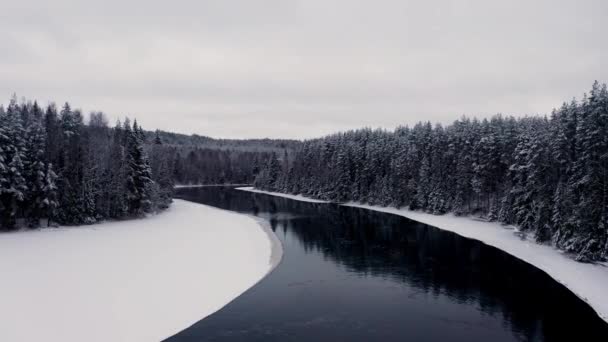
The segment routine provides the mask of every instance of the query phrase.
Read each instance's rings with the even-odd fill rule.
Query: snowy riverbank
[[[240,190],[247,191],[249,192],[265,194],[280,197],[296,200],[301,201],[313,203],[329,203],[328,201],[320,200],[315,199],[306,197],[301,195],[295,195],[272,192],[269,192],[261,190],[256,189],[252,187],[240,187],[235,189]]]
[[[158,341],[171,336],[219,309],[259,281],[279,263],[282,251],[278,240],[266,225],[251,217],[176,199],[171,208],[163,213],[146,219],[104,223],[95,225],[0,234],[0,304],[0,341],[115,341],[119,342]]]
[[[355,203],[349,203],[343,205],[395,214],[445,230],[450,231],[465,237],[477,240],[500,249],[544,271],[557,281],[563,284],[575,294],[589,304],[598,314],[602,318],[608,322],[608,294],[605,289],[608,282],[608,266],[580,263],[575,261],[556,249],[549,246],[538,244],[532,241],[523,240],[515,234],[513,228],[493,222],[484,221],[469,217],[458,217],[451,214],[443,215],[434,215],[416,211],[386,207],[364,205]],[[261,191],[249,188],[237,188],[241,190],[262,193],[299,200],[319,202],[327,202],[307,198],[299,195],[290,195]]]
[[[239,186],[244,187],[242,186],[247,186],[250,184],[232,184],[226,183],[228,184],[180,184],[174,185],[175,190],[176,189],[187,188],[192,188],[211,187],[234,186]]]

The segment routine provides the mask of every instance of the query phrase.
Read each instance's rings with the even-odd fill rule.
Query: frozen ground
[[[274,234],[264,225],[250,217],[177,199],[167,212],[146,219],[105,223],[88,226],[0,234],[0,341],[20,342],[43,341],[113,341],[118,342],[159,341],[180,331],[221,308],[264,277],[280,261],[281,249]]]
[[[601,318],[608,322],[608,266],[601,264],[588,264],[576,262],[558,250],[546,245],[541,245],[529,240],[523,240],[514,233],[514,228],[493,222],[489,222],[469,217],[458,217],[451,214],[443,215],[434,215],[416,211],[386,207],[364,205],[356,203],[349,203],[344,205],[400,215],[444,230],[453,232],[465,237],[477,240],[500,249],[543,270],[553,278],[564,285],[593,308]],[[268,194],[300,200],[312,201],[310,199],[300,196],[294,196],[278,193],[262,192]],[[248,188],[240,188],[241,190],[252,191]]]

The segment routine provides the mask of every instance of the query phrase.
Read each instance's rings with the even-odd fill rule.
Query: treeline
[[[173,146],[208,149],[213,150],[228,150],[242,152],[269,152],[282,153],[283,150],[290,150],[296,148],[301,142],[297,140],[277,139],[218,139],[194,134],[190,135],[161,131],[156,132],[166,145]]]
[[[271,152],[260,152],[244,151],[241,149],[218,149],[181,146],[169,146],[168,149],[172,150],[176,157],[174,179],[177,184],[249,184],[253,183],[254,177],[259,171],[260,165],[264,165],[273,153]]]
[[[144,130],[134,121],[132,125],[128,119],[109,129],[106,117],[100,112],[91,113],[89,123],[85,124],[82,113],[78,110],[73,110],[67,102],[59,112],[53,103],[44,109],[35,102],[18,102],[14,95],[6,109],[0,106],[0,228],[33,227],[55,223],[68,225],[92,223],[101,220],[135,217],[166,208],[171,204],[173,187],[174,157],[161,147],[162,141],[151,147],[146,147]]]
[[[6,107],[0,106],[0,229],[6,230],[21,227],[36,227],[53,223],[67,225],[94,223],[101,220],[135,217],[167,208],[171,202],[174,184],[237,184],[252,183],[255,176],[274,152],[293,148],[299,142],[288,140],[224,140],[194,135],[190,136],[159,131],[146,133],[136,122],[125,121],[109,128],[107,117],[101,112],[91,112],[86,123],[81,110],[73,110],[67,102],[59,111],[53,103],[42,109],[36,102],[18,101],[14,95]]]
[[[497,115],[488,120],[463,118],[447,126],[420,123],[412,127],[400,127],[393,131],[363,129],[336,134],[324,138],[306,141],[296,151],[291,161],[274,157],[268,160],[256,178],[254,186],[267,190],[298,194],[339,202],[354,201],[376,205],[403,207],[438,214],[453,212],[458,215],[475,215],[494,221],[517,225],[524,233],[532,235],[538,242],[549,243],[575,256],[578,261],[606,260],[608,256],[608,92],[605,85],[595,82],[589,94],[580,101],[573,101],[552,112],[551,117],[534,117],[516,118]]]
[[[216,139],[204,136],[194,135],[187,135],[162,131],[156,131],[154,135],[163,141],[164,146],[176,157],[174,179],[177,184],[251,184],[259,171],[260,165],[264,165],[273,153],[283,154],[296,148],[300,142],[295,140],[251,139],[244,140],[226,139]]]

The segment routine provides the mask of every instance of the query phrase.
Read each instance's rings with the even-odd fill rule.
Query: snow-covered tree
[[[16,223],[26,223],[33,228],[46,221],[62,224],[74,224],[91,223],[105,218],[119,219],[155,209],[164,209],[170,204],[173,190],[173,164],[176,158],[172,150],[163,146],[157,156],[160,167],[157,175],[152,175],[151,167],[147,157],[145,134],[141,128],[129,129],[130,135],[126,134],[122,127],[109,128],[104,114],[100,112],[91,113],[88,125],[84,123],[81,111],[73,109],[68,103],[64,104],[58,114],[55,104],[50,104],[44,112],[36,102],[17,101],[17,97],[13,95],[6,110],[1,106],[0,112],[0,229],[10,229],[16,227]],[[137,205],[128,202],[126,197],[129,193],[127,185],[128,175],[133,175],[139,198]],[[159,179],[159,185],[153,183],[153,179]],[[127,159],[132,160],[132,164],[127,163]]]
[[[128,121],[126,121],[125,130],[126,146],[127,183],[127,191],[128,209],[131,214],[138,215],[152,211],[152,201],[151,201],[153,186],[152,172],[146,152],[144,148],[144,133],[137,124],[137,121],[134,122],[132,129],[128,126]]]
[[[269,190],[280,189],[323,199],[403,206],[440,214],[451,210],[460,215],[478,215],[488,219],[516,225],[542,243],[554,243],[557,247],[573,254],[581,261],[605,260],[608,252],[608,92],[605,86],[595,82],[589,95],[579,102],[574,101],[553,112],[550,119],[543,117],[513,118],[500,115],[481,121],[463,118],[445,127],[420,122],[411,128],[399,127],[394,132],[376,131],[366,128],[306,141],[293,154],[289,166],[281,169],[290,175],[279,174],[280,188],[269,174],[267,167],[260,172],[255,185]]]
[[[15,94],[11,100],[3,117],[3,132],[0,132],[1,145],[3,152],[3,174],[0,178],[3,182],[0,195],[0,202],[2,202],[2,225],[5,227],[12,227],[16,222],[18,211],[22,205],[28,189],[25,177],[25,169],[24,160],[26,157],[26,150],[25,131],[22,124],[22,119],[19,106]]]
[[[27,215],[32,222],[30,224],[34,226],[38,225],[38,220],[43,217],[48,206],[45,202],[47,195],[45,188],[47,188],[49,179],[47,173],[47,165],[45,161],[45,145],[46,135],[41,120],[41,116],[35,116],[26,131],[26,157],[27,163],[25,173],[25,177],[28,187],[26,195],[27,208],[26,209]],[[38,108],[36,104],[34,108]]]

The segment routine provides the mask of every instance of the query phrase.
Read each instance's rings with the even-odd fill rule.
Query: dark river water
[[[543,272],[493,247],[398,216],[331,204],[308,203],[221,187],[179,189],[176,197],[212,206],[267,219],[283,245],[284,253],[282,261],[272,273],[219,311],[170,338],[167,341],[419,341],[608,341],[608,324],[599,318],[589,306]],[[201,222],[202,227],[214,222]]]

